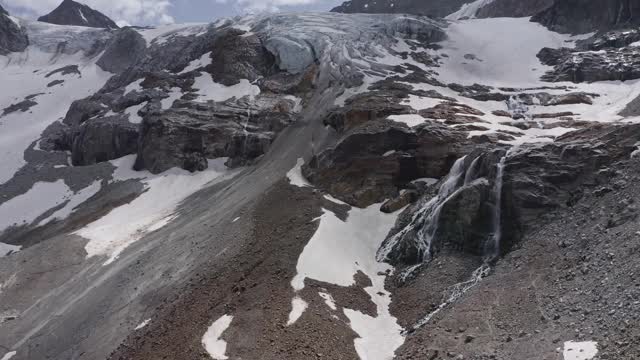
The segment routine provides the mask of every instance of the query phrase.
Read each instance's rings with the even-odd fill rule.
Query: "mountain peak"
[[[95,10],[84,4],[71,0],[63,0],[63,2],[55,9],[50,13],[39,18],[38,21],[61,25],[69,25],[102,28],[113,29],[117,29],[118,27],[115,22],[105,15]]]

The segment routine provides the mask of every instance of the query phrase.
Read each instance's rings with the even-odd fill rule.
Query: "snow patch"
[[[200,76],[195,78],[193,88],[198,89],[196,93],[202,101],[206,101],[210,100],[219,102],[234,98],[232,97],[239,98],[246,96],[254,97],[260,94],[260,89],[258,86],[251,84],[248,80],[242,79],[237,85],[227,86],[215,82],[209,73],[202,73]]]
[[[21,246],[12,245],[0,242],[0,257],[2,257],[6,256],[11,253],[16,252],[21,250]]]
[[[589,360],[594,358],[598,352],[597,346],[597,342],[592,341],[580,342],[569,341],[564,343],[563,356],[564,360]]]
[[[212,61],[211,56],[211,52],[209,52],[204,54],[199,58],[190,62],[182,71],[177,74],[184,74],[195,70],[199,68],[205,67],[211,64]]]
[[[128,117],[129,122],[130,122],[134,124],[138,124],[142,122],[142,118],[138,113],[143,107],[147,105],[148,102],[143,102],[143,103],[126,108],[124,112]]]
[[[138,330],[143,328],[147,325],[148,325],[151,320],[150,318],[143,321],[134,328],[134,330]]]
[[[66,205],[62,208],[58,210],[38,224],[40,226],[44,225],[51,221],[56,220],[62,220],[67,218],[70,214],[74,212],[77,207],[93,196],[100,191],[101,187],[101,181],[97,180],[92,183],[92,184],[85,188],[72,195]]]
[[[182,169],[175,168],[160,174],[154,175],[147,171],[139,172],[132,170],[136,155],[130,155],[110,162],[117,168],[113,175],[114,180],[141,179],[146,191],[129,203],[112,210],[105,216],[87,225],[74,233],[90,240],[85,246],[87,257],[100,256],[107,256],[106,265],[114,261],[124,249],[140,239],[147,233],[159,229],[176,217],[175,211],[178,205],[190,195],[206,186],[226,179],[236,174],[238,170],[230,171],[224,165],[226,158],[210,160],[208,169],[202,172],[192,173]]]
[[[376,262],[376,252],[390,230],[394,226],[398,213],[386,214],[379,211],[380,204],[375,204],[363,209],[353,208],[349,211],[347,220],[343,222],[331,212],[323,209],[323,214],[319,219],[320,223],[317,230],[303,250],[296,267],[297,273],[291,283],[296,293],[305,287],[305,279],[308,278],[345,287],[355,284],[354,276],[361,270],[371,281],[373,285],[364,289],[376,305],[378,315],[374,317],[349,309],[344,309],[344,313],[350,320],[352,329],[360,336],[353,341],[360,359],[380,360],[393,359],[394,352],[405,341],[401,333],[402,328],[389,312],[390,294],[384,286],[387,273],[394,270],[389,264]]]
[[[73,192],[69,188],[62,179],[54,182],[38,182],[34,184],[30,190],[3,203],[0,207],[0,232],[1,232],[12,226],[29,225],[37,218],[48,210],[61,204],[72,196]]]
[[[7,360],[11,359],[14,355],[16,355],[17,352],[16,351],[12,351],[7,353],[0,359],[1,360]]]
[[[388,117],[388,119],[394,121],[406,124],[407,126],[412,127],[422,124],[425,122],[425,118],[418,114],[404,114],[400,115],[392,115]]]
[[[325,303],[329,308],[333,310],[337,310],[337,307],[334,299],[329,293],[323,292],[319,292],[319,296],[323,298]]]
[[[210,326],[202,339],[203,346],[212,358],[218,360],[224,360],[229,358],[225,354],[227,345],[226,341],[220,339],[221,336],[230,325],[234,317],[230,315],[223,315]]]
[[[477,0],[470,3],[463,4],[461,8],[457,11],[445,17],[445,19],[452,20],[458,20],[465,17],[470,18],[475,18],[478,11],[487,5],[493,2],[495,0]]]
[[[288,171],[286,175],[291,185],[299,187],[312,187],[312,185],[306,180],[302,174],[301,168],[304,164],[304,158],[298,158],[296,164],[292,169]]]
[[[164,110],[171,108],[174,102],[182,97],[182,89],[178,87],[173,87],[168,94],[169,96],[166,98],[161,99],[161,108]]]
[[[287,323],[287,327],[295,323],[300,317],[304,312],[308,306],[307,302],[306,302],[302,299],[297,296],[292,299],[292,309],[289,315]]]

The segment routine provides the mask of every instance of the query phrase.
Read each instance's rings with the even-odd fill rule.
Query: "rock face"
[[[175,107],[166,111],[149,114],[142,123],[136,169],[147,169],[153,173],[159,173],[174,167],[181,167],[191,171],[204,170],[207,166],[207,159],[223,157],[230,158],[226,165],[233,166],[241,165],[264,154],[278,132],[294,121],[293,110],[294,105],[291,101],[268,97],[262,97],[252,101],[246,98],[238,102],[212,103],[199,103],[181,102]]]
[[[526,1],[520,0],[494,0],[479,9],[475,17],[482,18],[505,17],[521,17],[532,16],[549,7],[554,3],[554,0],[530,0]]]
[[[359,0],[345,1],[342,5],[332,9],[333,12],[352,13],[405,13],[421,15],[426,15],[436,17],[443,17],[456,11],[464,4],[473,2],[469,0],[433,0],[429,1],[413,0],[385,0],[381,1]]]
[[[532,21],[538,22],[554,31],[570,33],[585,33],[597,30],[607,30],[616,27],[620,27],[636,25],[640,22],[640,0],[556,0],[553,5],[532,17]]]
[[[92,27],[98,28],[115,29],[119,28],[115,22],[103,14],[93,9],[86,5],[70,0],[64,0],[58,7],[48,14],[38,18],[38,21],[61,25],[68,25]]]
[[[72,137],[71,141],[72,163],[76,166],[84,166],[106,161],[134,153],[137,151],[138,136],[138,126],[127,121],[127,119],[119,116],[91,120],[84,123]]]
[[[482,153],[473,153],[457,161],[441,184],[437,196],[428,195],[406,210],[378,253],[379,260],[385,260],[394,264],[413,264],[429,260],[444,248],[492,258],[506,252],[521,240],[525,234],[540,227],[552,211],[573,206],[587,191],[604,193],[611,190],[612,166],[619,160],[628,159],[631,153],[637,149],[637,140],[640,135],[640,125],[619,126],[598,124],[560,137],[556,142],[544,145],[524,145],[506,153],[502,150],[494,150]]]
[[[9,13],[5,9],[0,6],[0,55],[5,55],[11,52],[22,52],[29,44],[27,35],[21,27],[9,17]]]
[[[598,35],[587,41],[579,43],[575,49],[563,48],[556,49],[544,48],[539,52],[538,57],[543,64],[554,67],[553,70],[547,72],[541,79],[552,82],[571,81],[575,83],[616,80],[625,81],[640,78],[640,72],[637,67],[640,62],[640,48],[628,45],[640,40],[640,33],[635,29],[621,31],[612,31]]]
[[[115,73],[120,73],[132,66],[144,56],[146,45],[144,38],[136,31],[130,28],[126,28],[119,31],[109,42],[103,54],[97,63],[103,70]]]

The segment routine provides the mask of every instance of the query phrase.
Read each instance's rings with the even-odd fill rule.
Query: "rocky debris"
[[[0,6],[0,55],[6,55],[12,52],[20,52],[26,49],[29,43],[27,35],[23,28],[13,20],[5,9]]]
[[[206,169],[206,159],[228,157],[227,166],[237,166],[245,164],[264,154],[279,132],[295,120],[292,101],[276,97],[263,95],[252,101],[247,97],[238,100],[221,103],[197,103],[179,100],[173,108],[163,111],[153,111],[145,116],[141,128],[138,156],[134,167],[138,170],[146,169],[154,173],[159,173],[174,167],[181,167],[191,171]]]
[[[71,146],[72,162],[74,166],[84,166],[119,158],[123,156],[136,153],[138,145],[138,125],[132,124],[123,116],[113,116],[111,117],[93,119],[82,124],[71,136]]]
[[[410,129],[406,125],[384,120],[373,120],[365,123],[343,134],[342,138],[335,146],[315,156],[302,168],[304,176],[315,185],[325,190],[334,196],[354,206],[363,207],[397,196],[399,189],[407,188],[410,181],[421,178],[439,178],[445,175],[455,159],[477,146],[469,141],[465,132],[453,129],[434,121],[427,121],[423,124]]]
[[[584,82],[607,81],[612,81],[616,80],[625,81],[640,78],[640,71],[638,71],[638,65],[640,62],[640,49],[635,47],[626,47],[621,49],[609,48],[605,50],[593,51],[576,51],[564,48],[556,49],[552,49],[546,48],[542,49],[538,56],[543,64],[555,67],[542,76],[542,81],[557,82],[570,81],[576,83]]]
[[[538,22],[554,31],[568,33],[578,34],[591,32],[595,30],[608,30],[614,28],[640,24],[636,14],[640,6],[640,0],[615,1],[607,0],[556,0],[552,5],[532,17],[531,21]]]
[[[640,40],[640,31],[634,27],[630,29],[618,30],[611,31],[601,34],[597,34],[591,38],[577,43],[577,47],[581,49],[596,51],[611,48],[621,48],[626,47]]]
[[[61,25],[68,25],[92,27],[98,28],[115,29],[119,28],[114,21],[103,14],[93,9],[86,5],[70,0],[64,0],[58,7],[48,14],[40,17],[38,21]]]
[[[56,69],[52,71],[45,75],[45,78],[48,78],[56,74],[59,74],[63,76],[71,74],[81,75],[78,65],[69,65]]]
[[[144,55],[146,50],[146,43],[142,35],[132,28],[125,28],[116,32],[109,42],[104,52],[96,64],[106,71],[114,73],[121,73],[128,69],[140,61]]]
[[[619,112],[618,115],[625,117],[629,117],[640,116],[640,96],[635,98],[626,105],[624,109]]]

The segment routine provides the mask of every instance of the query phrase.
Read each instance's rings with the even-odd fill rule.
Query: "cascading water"
[[[411,231],[416,231],[416,243],[418,250],[418,256],[421,260],[430,259],[432,255],[431,250],[432,240],[437,231],[439,217],[443,206],[450,197],[456,194],[456,190],[460,188],[459,181],[465,173],[464,161],[466,157],[462,157],[455,162],[436,196],[422,206],[413,216],[409,224],[396,234],[379,249],[377,256],[377,261],[384,261],[399,242]]]
[[[495,202],[493,218],[493,233],[492,240],[489,244],[492,248],[490,253],[486,251],[486,255],[490,255],[491,259],[496,259],[500,254],[500,244],[502,233],[502,192],[504,172],[505,163],[509,154],[509,150],[500,160],[497,166],[496,180],[494,186]]]
[[[531,115],[529,113],[529,107],[521,100],[515,96],[511,96],[507,102],[507,109],[511,114],[513,118],[523,118],[529,120],[531,119]]]

